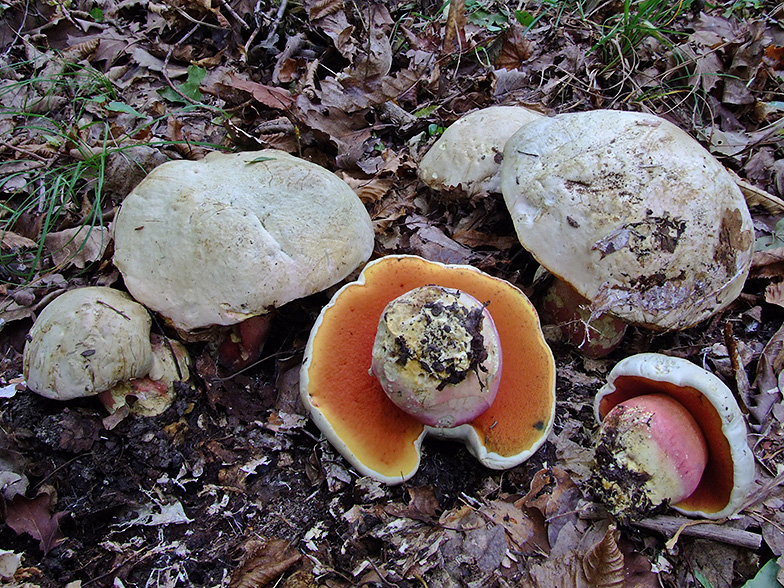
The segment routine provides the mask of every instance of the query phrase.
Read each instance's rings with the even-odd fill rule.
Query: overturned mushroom
[[[318,317],[308,342],[300,379],[302,399],[322,433],[359,472],[390,484],[400,483],[413,476],[419,465],[421,443],[427,434],[461,440],[486,467],[504,469],[520,464],[543,444],[552,426],[555,402],[555,373],[553,355],[544,341],[536,313],[524,294],[513,285],[468,266],[449,266],[412,256],[388,256],[367,264],[358,280],[341,288]]]
[[[661,330],[684,329],[725,308],[738,296],[749,270],[754,240],[751,218],[742,193],[727,170],[688,134],[661,118],[639,113],[600,110],[541,118],[522,127],[506,144],[501,170],[502,190],[520,241],[543,266],[588,299],[593,315],[606,312],[630,323]]]
[[[115,248],[114,262],[122,273],[127,287],[135,298],[171,321],[179,330],[189,332],[213,325],[233,325],[336,284],[369,258],[373,245],[373,230],[368,213],[355,193],[338,177],[319,166],[280,151],[266,150],[233,154],[214,153],[199,161],[177,161],[160,165],[125,198],[114,224]]]
[[[30,332],[30,338],[24,349],[24,373],[28,388],[41,395],[58,400],[65,400],[98,394],[129,381],[149,378],[158,382],[165,375],[155,367],[169,361],[164,357],[155,358],[150,338],[151,319],[146,309],[125,293],[105,287],[84,287],[66,292],[47,305],[37,318]],[[178,380],[188,379],[187,368],[184,361]],[[168,350],[158,350],[162,356]]]
[[[731,392],[717,377],[686,360],[653,353],[630,356],[615,366],[608,376],[608,382],[597,394],[594,407],[601,429],[596,455],[598,469],[595,485],[597,493],[611,511],[623,518],[640,518],[670,505],[684,514],[715,519],[730,516],[739,509],[754,482],[754,460],[747,443],[745,421]]]
[[[420,180],[435,190],[446,191],[458,189],[469,196],[500,191],[499,170],[505,142],[522,126],[543,116],[539,113],[521,106],[493,106],[468,113],[450,125],[422,158],[418,171]]]

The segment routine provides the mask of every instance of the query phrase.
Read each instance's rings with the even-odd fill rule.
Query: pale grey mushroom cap
[[[189,331],[212,325],[230,325],[331,286],[340,281],[370,257],[373,246],[373,228],[367,210],[350,187],[337,176],[319,166],[275,149],[233,154],[212,153],[202,160],[169,162],[154,169],[125,199],[114,223],[115,249],[114,263],[122,272],[127,288],[136,299],[171,320],[178,329]]]
[[[544,267],[573,286],[582,295],[592,301],[596,312],[608,312],[627,322],[662,330],[673,330],[691,327],[730,304],[740,293],[750,267],[754,241],[753,225],[744,197],[730,174],[712,155],[681,129],[657,116],[627,112],[600,110],[547,117],[523,126],[507,143],[501,168],[502,191],[521,243]]]
[[[105,287],[84,287],[66,292],[48,304],[39,315],[30,332],[30,339],[24,349],[24,373],[28,388],[45,397],[62,400],[98,394],[122,381],[147,375],[151,368],[152,362],[150,337],[151,319],[146,309],[122,292]]]
[[[448,190],[460,187],[466,195],[472,196],[484,193],[500,192],[499,169],[505,143],[522,126],[543,116],[537,112],[521,106],[494,106],[470,112],[449,126],[423,157],[418,168],[419,178],[434,190]]]

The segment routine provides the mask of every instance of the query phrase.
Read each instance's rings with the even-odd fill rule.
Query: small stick
[[[759,534],[721,524],[699,521],[693,521],[680,517],[661,515],[632,523],[636,527],[654,531],[666,535],[672,535],[675,540],[680,535],[684,535],[713,540],[755,550],[761,548],[762,538]]]

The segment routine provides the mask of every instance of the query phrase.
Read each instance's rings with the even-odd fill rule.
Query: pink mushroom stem
[[[612,512],[625,516],[638,516],[651,513],[661,506],[679,502],[692,494],[699,484],[708,461],[708,447],[700,427],[686,408],[671,396],[656,393],[638,396],[616,405],[606,416],[602,422],[597,452],[600,476],[598,491]]]
[[[492,318],[486,306],[467,293],[438,286],[424,286],[406,293],[389,303],[382,313],[373,349],[371,371],[393,403],[425,424],[436,428],[452,428],[470,421],[482,414],[493,404],[500,382],[502,357],[499,335]]]

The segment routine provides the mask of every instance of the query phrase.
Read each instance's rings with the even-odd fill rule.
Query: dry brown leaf
[[[515,552],[526,554],[533,553],[545,554],[549,552],[549,546],[546,529],[545,519],[538,512],[501,500],[493,500],[486,505],[479,511],[494,523],[501,526],[505,530],[510,549]]]
[[[515,70],[519,68],[527,61],[531,58],[534,48],[533,44],[525,35],[525,28],[517,24],[515,24],[506,31],[501,49],[495,64],[497,68],[508,70]]]
[[[448,13],[441,52],[445,55],[465,51],[467,48],[465,32],[467,21],[465,5],[465,0],[453,0],[449,5]]]
[[[383,198],[388,192],[394,183],[395,179],[391,177],[363,179],[353,177],[344,172],[339,174],[342,179],[349,185],[364,203],[372,203],[377,202]]]
[[[441,508],[435,494],[435,488],[432,486],[409,487],[408,492],[410,497],[410,501],[407,505],[395,504],[391,504],[385,507],[385,512],[394,516],[403,517],[426,522],[432,522],[436,520],[438,512]]]
[[[46,492],[42,492],[34,498],[30,499],[18,494],[11,501],[6,503],[6,510],[5,523],[18,534],[25,533],[38,540],[41,551],[45,554],[65,540],[59,528],[59,521],[68,514],[64,512],[52,513],[52,507],[53,497]]]
[[[770,304],[784,307],[784,282],[775,282],[767,285],[765,292],[765,301]]]
[[[312,21],[324,18],[343,9],[344,4],[343,0],[317,0],[312,2],[307,2],[308,12],[309,17]]]
[[[261,588],[271,585],[279,579],[281,575],[302,558],[301,554],[286,541],[280,539],[272,538],[259,541],[255,540],[248,541],[243,547],[244,553],[239,566],[232,575],[229,588]]]
[[[20,248],[35,248],[38,244],[31,239],[17,234],[11,231],[3,231],[0,235],[0,243],[3,250],[10,250]]]
[[[72,265],[82,270],[87,264],[100,260],[103,256],[111,239],[111,233],[108,228],[102,227],[81,226],[76,228],[50,233],[45,238],[45,244],[51,255],[55,266],[61,268],[67,265]]]
[[[492,247],[504,251],[509,249],[519,243],[518,239],[513,236],[504,236],[492,235],[473,229],[457,229],[451,237],[456,241],[471,248],[484,247]]]
[[[232,72],[229,76],[232,86],[250,93],[254,99],[268,107],[280,110],[285,110],[290,108],[295,103],[289,92],[281,88],[269,86],[248,80],[244,80]]]
[[[614,526],[610,526],[603,539],[591,548],[583,559],[582,564],[583,572],[590,585],[599,588],[623,588],[625,578],[624,557],[619,548],[617,542],[620,533]]]
[[[776,403],[782,400],[782,386],[784,386],[784,326],[781,326],[765,345],[758,361],[755,381],[752,386],[758,391],[748,403],[748,409],[758,423],[766,423],[768,415]]]

